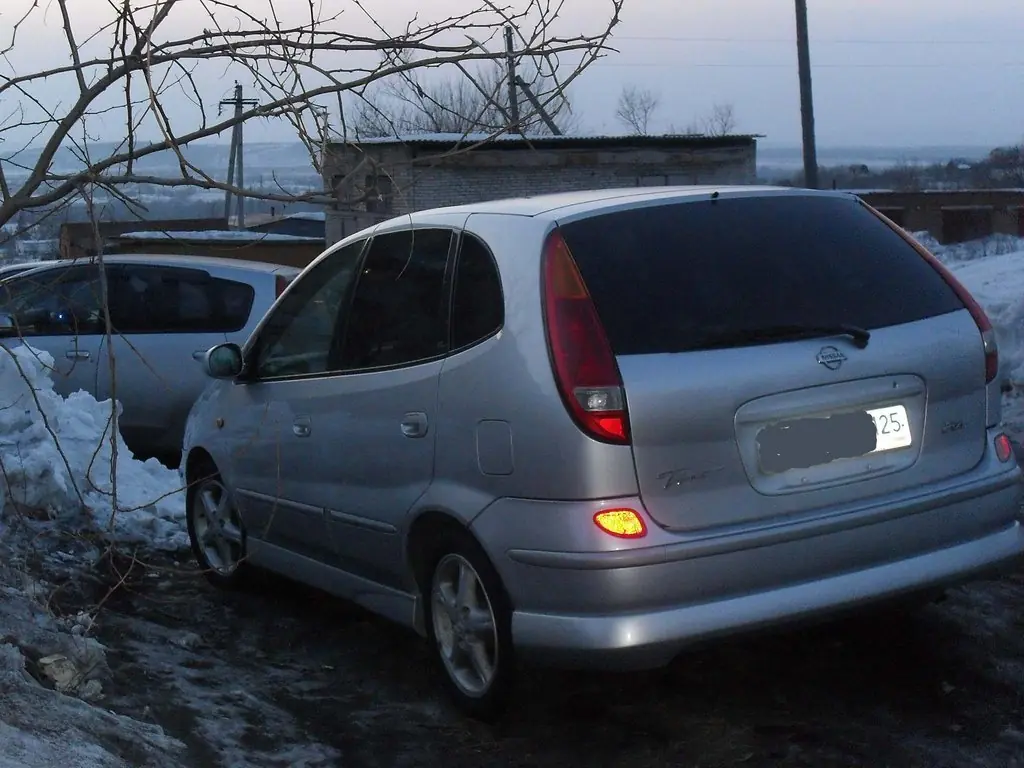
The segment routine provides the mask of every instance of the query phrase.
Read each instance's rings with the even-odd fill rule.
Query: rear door
[[[976,465],[984,452],[986,405],[984,350],[978,326],[949,285],[913,248],[853,198],[789,193],[652,204],[566,223],[561,229],[593,298],[617,358],[626,393],[638,479],[646,508],[662,526],[689,531],[783,518],[915,486],[964,472]],[[846,325],[869,330],[865,340],[839,331]]]
[[[116,398],[124,405],[119,427],[129,446],[142,453],[180,451],[185,419],[195,400],[209,381],[202,368],[200,357],[209,348],[226,340],[226,335],[246,325],[255,294],[250,284],[213,277],[204,269],[142,264],[114,264],[107,266],[111,319],[115,333],[104,349],[98,372],[99,398]]]
[[[52,377],[55,391],[65,397],[80,390],[96,396],[98,361],[104,328],[98,264],[74,264],[21,275],[4,281],[0,289],[0,311],[11,313],[17,324],[15,331],[1,340],[4,345],[10,347],[24,343],[50,354],[53,358]]]

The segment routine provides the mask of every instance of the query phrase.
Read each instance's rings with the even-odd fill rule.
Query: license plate
[[[906,409],[903,405],[895,405],[884,408],[868,410],[868,415],[875,421],[876,433],[876,447],[872,453],[878,453],[907,447],[912,444],[912,437]]]
[[[911,446],[912,439],[905,407],[899,404],[889,407],[785,422],[764,428],[757,436],[759,462],[762,470],[772,474],[799,468],[807,468],[827,464],[840,459],[850,459]]]

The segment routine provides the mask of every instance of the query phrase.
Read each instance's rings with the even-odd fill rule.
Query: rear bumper
[[[570,616],[517,611],[513,616],[513,637],[517,647],[525,650],[527,659],[568,666],[644,669],[664,666],[687,645],[703,639],[779,624],[954,582],[1015,562],[1024,551],[1024,530],[1017,521],[1004,530],[976,540],[934,552],[854,572],[724,600],[651,612],[612,616]]]
[[[817,530],[786,536],[777,530],[742,543],[722,541],[687,542],[601,552],[537,550],[493,546],[494,538],[481,531],[516,608],[512,620],[513,639],[524,661],[578,668],[644,669],[663,666],[688,645],[710,638],[801,620],[937,587],[952,585],[1014,565],[1024,553],[1024,527],[1020,518],[1021,472],[1015,467],[932,493],[871,509],[862,519],[846,518],[844,527],[822,523]],[[473,525],[488,528],[486,518]],[[554,512],[549,504],[543,515]]]

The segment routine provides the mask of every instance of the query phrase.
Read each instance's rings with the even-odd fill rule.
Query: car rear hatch
[[[629,432],[643,503],[653,519],[666,528],[687,531],[778,521],[929,483],[970,470],[983,458],[986,432],[986,377],[995,373],[984,313],[940,265],[853,197],[796,192],[678,200],[598,214],[563,224],[558,230],[591,297],[621,376]]]

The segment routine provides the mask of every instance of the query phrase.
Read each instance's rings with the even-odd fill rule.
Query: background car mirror
[[[241,350],[237,344],[226,343],[215,346],[206,352],[204,359],[204,366],[208,375],[214,378],[223,379],[231,379],[237,377],[242,372],[243,362]]]
[[[15,319],[12,314],[5,312],[0,312],[0,333],[3,333],[13,331],[16,327]]]

